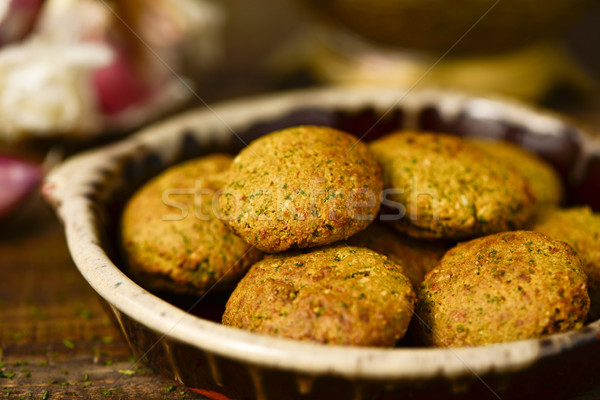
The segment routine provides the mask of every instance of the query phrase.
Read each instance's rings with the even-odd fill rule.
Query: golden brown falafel
[[[477,146],[457,136],[424,132],[398,131],[375,141],[369,146],[382,166],[385,187],[394,191],[385,198],[401,204],[406,208],[406,216],[393,224],[397,229],[414,237],[431,239],[435,238],[460,239],[475,237],[485,234],[521,228],[529,218],[533,210],[534,198],[527,182],[518,172],[509,166],[498,163]]]
[[[269,256],[252,266],[233,292],[227,304],[223,319],[224,324],[260,333],[300,340],[331,344],[367,346],[393,346],[405,333],[412,315],[415,296],[408,278],[402,273],[402,269],[379,254],[367,249],[342,245],[335,245],[313,249],[307,253],[285,253]]]
[[[527,150],[515,144],[504,141],[472,140],[473,143],[480,147],[490,155],[502,161],[514,166],[528,182],[539,205],[558,205],[561,201],[563,197],[563,188],[561,180],[555,169],[538,155]]]
[[[361,231],[346,240],[347,243],[352,246],[363,247],[370,249],[386,256],[393,262],[402,267],[405,274],[411,281],[414,288],[418,288],[423,280],[426,273],[433,269],[442,258],[448,247],[446,243],[419,240],[400,234],[391,228],[382,223],[376,222],[368,226],[365,230]]]
[[[220,200],[221,215],[228,225],[247,242],[266,252],[279,252],[294,247],[302,248],[327,244],[346,238],[363,229],[373,220],[379,209],[379,197],[382,187],[380,167],[368,147],[353,136],[333,128],[313,126],[298,126],[271,133],[254,141],[235,158]]]
[[[594,212],[587,206],[564,209],[549,207],[543,209],[536,213],[533,224],[532,229],[546,234],[553,238],[564,241],[572,246],[577,252],[582,262],[583,268],[588,277],[588,290],[591,300],[590,319],[600,318],[600,215]]]
[[[495,234],[462,243],[448,251],[437,267],[427,274],[419,292],[416,313],[419,319],[423,341],[427,344],[443,347],[480,345],[539,337],[582,327],[590,305],[586,284],[587,279],[575,252],[569,245],[538,232],[528,231],[513,231]]]
[[[186,294],[201,294],[218,282],[217,288],[227,288],[233,286],[250,265],[262,257],[261,253],[247,244],[229,230],[213,213],[213,196],[223,183],[223,173],[228,170],[232,160],[231,156],[216,154],[172,167],[146,184],[128,201],[123,214],[121,224],[122,243],[128,264],[128,271],[137,281],[150,290],[161,290]]]

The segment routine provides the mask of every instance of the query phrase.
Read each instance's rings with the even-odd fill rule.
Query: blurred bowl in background
[[[598,84],[574,59],[561,40],[565,30],[594,5],[600,4],[597,0],[576,0],[572,2],[528,0],[466,0],[457,4],[442,0],[423,1],[411,0],[299,0],[313,12],[316,33],[312,53],[306,58],[309,69],[321,82],[341,84],[370,84],[409,87],[418,84],[440,86],[484,93],[497,93],[539,103],[560,91],[573,97],[567,101],[585,103],[596,97]]]
[[[458,3],[445,0],[301,0],[329,20],[369,40],[396,47],[424,50],[441,53],[456,45],[454,52],[475,52],[488,53],[507,50],[528,44],[534,41],[559,35],[563,32],[565,28],[597,1],[593,0],[575,0],[571,1],[555,0],[542,1],[538,0],[464,0]]]

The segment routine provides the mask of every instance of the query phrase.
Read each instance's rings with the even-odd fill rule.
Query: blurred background
[[[84,138],[129,131],[183,108],[249,94],[312,85],[335,84],[370,84],[407,87],[433,85],[479,92],[494,92],[554,107],[581,109],[595,100],[600,75],[599,38],[600,6],[596,0],[557,1],[517,0],[467,0],[449,10],[444,0],[421,1],[409,0],[285,0],[254,0],[251,6],[239,0],[159,0],[147,3],[141,0],[2,0],[0,14],[0,140],[10,144],[33,138]]]
[[[449,10],[444,0],[424,2],[417,1],[379,0],[375,1],[331,0],[325,1],[303,0],[288,1],[260,0],[253,2],[252,11],[239,0],[227,0],[228,20],[225,29],[225,50],[219,71],[235,80],[215,81],[222,85],[223,94],[235,93],[240,79],[247,90],[264,89],[252,86],[252,81],[274,85],[338,84],[361,83],[405,86],[422,85],[448,86],[472,91],[495,92],[556,107],[578,108],[595,97],[600,77],[600,44],[596,38],[600,37],[600,5],[597,1],[549,2],[526,0],[497,1],[477,0],[465,1]]]
[[[600,76],[599,36],[600,4],[594,1],[544,2],[525,0],[502,1],[470,0],[448,9],[444,0],[426,2],[389,0],[366,1],[336,0],[320,1],[308,0],[286,1],[261,0],[254,3],[258,12],[252,12],[235,0],[227,0],[231,20],[227,27],[226,53],[223,62],[229,69],[244,66],[237,75],[244,76],[243,70],[251,65],[270,76],[301,70],[310,76],[309,82],[330,83],[358,83],[396,84],[409,87],[417,83],[456,87],[479,91],[494,91],[534,101],[544,101],[561,89],[572,89],[572,97],[597,90],[597,81]],[[243,52],[237,45],[246,42]]]
[[[549,1],[527,0],[466,0],[449,8],[445,0],[418,1],[414,0],[255,0],[249,5],[241,0],[126,0],[1,0],[0,5],[0,183],[6,188],[0,196],[0,215],[8,214],[37,184],[46,170],[71,154],[112,141],[168,115],[187,109],[241,96],[318,85],[366,84],[404,87],[435,86],[513,97],[584,117],[585,122],[600,123],[600,40],[600,2],[596,0]],[[22,159],[33,161],[34,165],[17,163]]]

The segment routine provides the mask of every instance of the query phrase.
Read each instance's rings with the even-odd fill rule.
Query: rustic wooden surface
[[[107,399],[200,399],[204,398],[151,371],[148,367],[132,358],[126,344],[115,327],[110,322],[96,295],[77,271],[69,255],[61,226],[45,204],[38,198],[34,198],[18,219],[0,224],[0,377],[1,397],[16,399],[69,399],[74,398]]]

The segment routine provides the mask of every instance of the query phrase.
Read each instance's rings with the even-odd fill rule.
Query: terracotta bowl
[[[189,112],[150,127],[121,142],[71,158],[54,170],[45,180],[43,192],[64,223],[69,247],[79,271],[107,304],[134,354],[162,373],[210,398],[219,399],[380,399],[457,397],[468,398],[564,398],[593,384],[600,366],[600,321],[591,322],[582,329],[537,340],[526,340],[483,347],[440,349],[410,347],[389,349],[357,348],[318,345],[265,336],[223,326],[218,323],[225,295],[197,298],[178,298],[154,294],[139,286],[124,273],[118,247],[117,224],[123,204],[135,189],[165,168],[186,159],[217,151],[237,151],[253,139],[276,129],[299,124],[331,125],[369,139],[398,128],[415,128],[450,132],[467,136],[490,136],[515,142],[540,154],[554,165],[564,178],[569,204],[586,203],[600,209],[600,195],[596,180],[600,173],[600,143],[589,133],[559,116],[524,105],[503,100],[470,96],[452,91],[324,88],[249,98]]]

